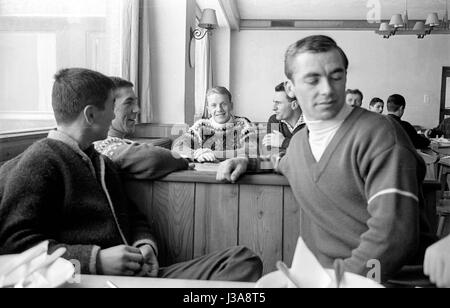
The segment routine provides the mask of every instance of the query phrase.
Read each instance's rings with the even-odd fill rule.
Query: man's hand
[[[144,245],[139,247],[139,251],[140,250],[143,257],[143,261],[144,263],[140,272],[137,276],[148,277],[158,277],[159,265],[155,252],[151,246],[149,245]]]
[[[101,274],[105,275],[122,276],[134,276],[136,273],[141,271],[143,260],[143,256],[138,248],[122,245],[100,251],[97,260],[98,264],[97,266]]]
[[[424,262],[424,273],[429,277],[431,282],[435,283],[438,287],[442,288],[446,288],[450,287],[450,236],[448,236],[431,246],[426,250]]]
[[[280,132],[275,130],[275,131],[272,132],[274,133],[268,134],[264,137],[262,142],[264,146],[278,147],[282,147],[283,141],[284,143],[285,138]]]
[[[206,162],[214,162],[216,159],[214,152],[210,149],[199,149],[194,152],[194,159],[199,162],[201,163]]]
[[[234,183],[238,180],[239,177],[247,171],[248,162],[248,158],[232,158],[234,159],[229,159],[219,164],[218,171],[217,169],[216,179],[219,181],[228,181]]]

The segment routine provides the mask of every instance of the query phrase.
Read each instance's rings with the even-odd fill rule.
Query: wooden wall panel
[[[284,196],[283,229],[283,260],[289,267],[292,263],[292,260],[300,233],[300,210],[298,204],[295,199],[290,187],[286,186],[284,188]]]
[[[194,241],[194,257],[201,256],[219,250],[231,247],[237,245],[238,241],[238,219],[239,187],[236,185],[220,184],[196,184]]]
[[[240,185],[240,203],[239,226],[239,244],[247,246],[258,254],[262,258],[264,266],[264,274],[276,270],[275,265],[277,261],[282,260],[283,242],[282,228],[283,219],[282,215],[283,187],[246,185]]]
[[[153,198],[152,211],[156,228],[155,235],[157,238],[160,252],[159,259],[162,266],[170,265],[174,263],[192,259],[193,257],[193,237],[194,215],[194,204],[195,184],[166,183],[160,182],[155,182],[153,188]]]

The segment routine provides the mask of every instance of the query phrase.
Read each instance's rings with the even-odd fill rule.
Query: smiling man
[[[285,156],[272,157],[276,170],[285,175],[300,206],[300,235],[324,267],[332,267],[335,259],[344,259],[346,271],[364,275],[370,272],[372,263],[379,264],[380,277],[373,277],[385,281],[391,277],[404,265],[410,262],[419,263],[426,246],[434,239],[429,233],[429,227],[424,218],[421,184],[425,174],[425,165],[401,127],[394,120],[360,108],[353,108],[345,103],[345,94],[348,60],[342,49],[328,36],[309,36],[291,45],[286,52],[285,71],[289,80],[287,85],[289,95],[297,98],[302,109],[307,128],[294,135]],[[248,169],[253,170],[257,168],[258,159],[237,158],[222,163],[217,173],[217,180],[234,181]]]
[[[241,156],[250,155],[257,152],[257,141],[255,128],[247,118],[235,116],[232,112],[233,108],[232,98],[231,94],[225,87],[215,87],[208,90],[206,95],[207,103],[207,108],[211,118],[198,120],[189,130],[189,131],[174,141],[172,149],[184,157],[200,162],[209,162],[222,161],[226,159]]]
[[[137,97],[133,88],[133,83],[118,77],[111,77],[115,87],[115,107],[114,109],[115,117],[110,126],[107,139],[94,144],[97,151],[108,157],[119,166],[122,171],[129,177],[140,179],[156,179],[175,171],[180,170],[184,170],[188,168],[188,161],[177,154],[166,149],[146,143],[138,143],[124,138],[134,132],[137,119],[140,110]]]

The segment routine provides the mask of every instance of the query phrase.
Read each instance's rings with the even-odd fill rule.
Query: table
[[[79,283],[68,283],[63,287],[68,288],[109,288],[107,281],[112,282],[117,288],[197,288],[255,288],[255,283],[240,282],[218,281],[187,280],[181,279],[146,278],[134,277],[107,276],[85,275],[81,275],[80,278]]]

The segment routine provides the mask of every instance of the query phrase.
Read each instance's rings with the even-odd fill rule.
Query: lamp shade
[[[415,23],[413,30],[416,31],[421,31],[419,32],[425,31],[425,26],[423,21],[419,21]]]
[[[437,13],[429,13],[425,23],[425,25],[432,26],[439,26],[439,22],[438,15]]]
[[[216,11],[213,9],[212,9],[206,8],[208,9],[204,9],[202,15],[201,19],[199,23],[199,27],[207,29],[213,29],[217,28],[218,23],[216,15]]]
[[[380,24],[379,32],[380,31],[390,31],[390,27],[388,23],[384,22]]]
[[[391,18],[389,25],[396,27],[394,28],[402,27],[404,26],[403,19],[401,15],[402,14],[394,14]]]

